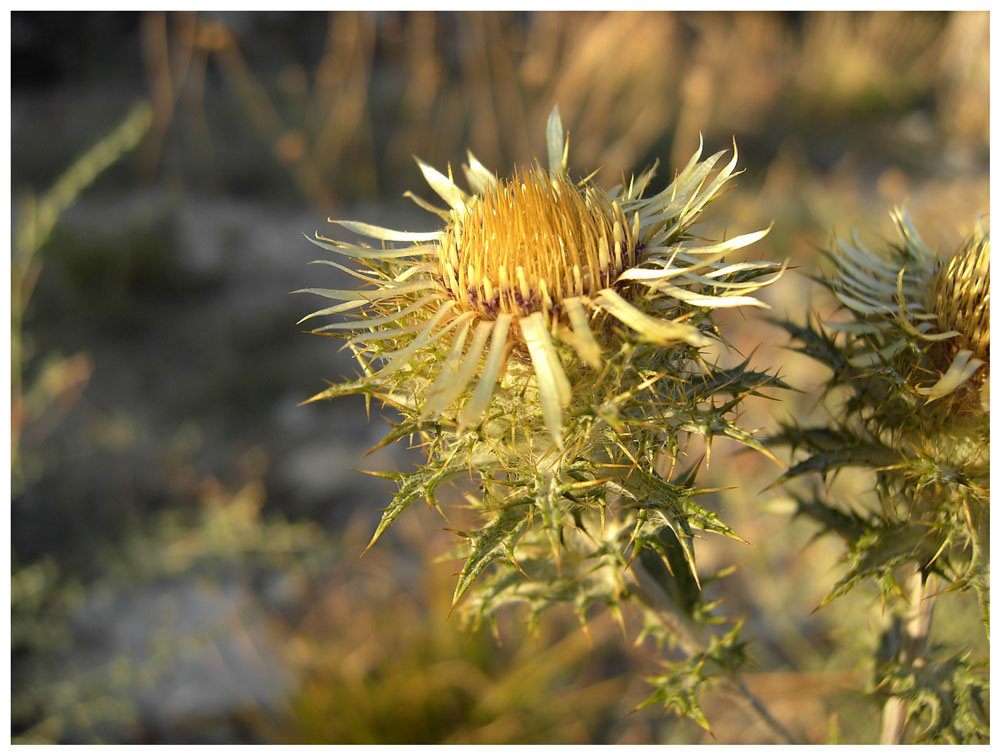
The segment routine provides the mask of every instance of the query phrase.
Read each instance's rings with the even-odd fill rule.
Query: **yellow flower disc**
[[[964,245],[952,258],[947,265],[939,265],[931,291],[930,309],[938,315],[938,328],[943,331],[956,331],[962,334],[964,341],[963,346],[971,350],[974,356],[988,363],[989,357],[990,325],[989,318],[989,241],[981,238]]]
[[[547,318],[561,314],[563,298],[595,295],[612,284],[620,273],[635,262],[636,244],[620,205],[598,189],[577,186],[566,179],[535,167],[523,176],[500,182],[470,204],[468,211],[450,226],[439,248],[439,262],[445,287],[461,307],[491,319],[501,312],[520,318],[539,311]]]

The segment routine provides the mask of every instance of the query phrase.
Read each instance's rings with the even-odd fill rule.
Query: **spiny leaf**
[[[551,475],[544,475],[535,494],[535,504],[540,510],[542,523],[551,547],[554,561],[558,570],[561,565],[562,547],[561,542],[561,533],[562,523],[559,508],[559,494]]]
[[[438,468],[432,467],[424,467],[411,474],[399,475],[400,483],[399,489],[388,507],[384,511],[376,530],[362,554],[366,553],[377,541],[399,515],[415,501],[423,497],[430,505],[434,505],[434,492],[438,486],[448,479],[468,472],[466,467],[442,465]]]
[[[759,395],[758,390],[765,387],[788,390],[793,390],[790,386],[773,374],[746,369],[751,357],[747,357],[743,362],[729,369],[715,370],[707,375],[691,380],[686,390],[690,400],[698,402],[714,396],[726,393],[735,396]]]
[[[361,393],[370,394],[377,390],[382,386],[379,382],[368,379],[361,379],[361,380],[339,383],[332,385],[323,391],[300,403],[300,405],[304,405],[322,400]]]
[[[888,446],[871,439],[867,439],[845,427],[822,426],[805,428],[788,423],[781,432],[763,441],[768,445],[788,445],[793,452],[801,447],[811,452],[809,457],[793,465],[770,487],[780,484],[789,479],[815,471],[822,475],[846,467],[859,467],[875,469],[886,468],[898,463],[901,458],[899,452]]]
[[[410,421],[406,421],[398,424],[394,424],[392,430],[381,440],[364,454],[367,456],[402,438],[412,435],[418,431],[418,423]]]
[[[813,497],[807,498],[792,494],[797,504],[796,516],[807,516],[823,525],[824,530],[835,533],[848,542],[854,542],[870,529],[868,523],[862,518],[854,513],[847,514],[822,501],[815,491]]]
[[[810,357],[830,367],[837,374],[848,368],[847,360],[842,351],[837,347],[834,337],[826,334],[815,320],[814,315],[810,314],[808,325],[802,326],[785,320],[771,319],[771,323],[783,328],[801,345],[790,347],[795,351]]]
[[[794,465],[786,471],[778,481],[780,483],[786,480],[812,472],[816,472],[824,476],[833,471],[848,467],[857,467],[870,468],[878,466],[883,466],[887,464],[878,464],[878,455],[872,455],[872,446],[865,447],[846,448],[842,450],[816,454]],[[891,459],[883,457],[883,461],[891,463]]]
[[[465,592],[487,565],[509,548],[530,521],[531,507],[524,500],[507,505],[499,511],[490,523],[473,534],[471,551],[460,573],[453,597],[452,611]]]
[[[853,586],[866,577],[873,578],[882,588],[884,593],[892,593],[895,584],[892,572],[894,568],[908,561],[915,561],[924,569],[932,562],[940,547],[940,540],[933,536],[933,531],[925,525],[914,523],[904,523],[899,525],[871,530],[852,543],[848,558],[851,565],[848,571],[834,586],[829,593],[820,603],[820,607],[825,606],[848,592]]]
[[[691,662],[684,664],[679,664],[665,675],[646,680],[655,687],[655,691],[645,700],[637,706],[636,711],[657,703],[662,704],[664,711],[674,711],[680,717],[688,717],[714,737],[711,728],[698,700],[698,691],[705,680],[699,662]]]
[[[660,526],[647,535],[637,537],[637,547],[641,548],[639,555],[642,565],[664,591],[672,599],[689,615],[693,616],[700,599],[701,586],[697,574],[693,553],[690,548],[689,537],[683,535],[679,536],[670,526]]]

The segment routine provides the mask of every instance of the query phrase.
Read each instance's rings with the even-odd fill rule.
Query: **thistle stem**
[[[648,607],[656,611],[662,621],[675,635],[678,646],[690,657],[704,652],[709,648],[711,633],[708,628],[698,625],[670,598],[636,557],[630,565],[630,574],[634,582],[634,592],[638,600]],[[770,712],[762,700],[749,689],[739,671],[731,672],[725,680],[728,693],[744,702],[766,728],[781,742],[787,744],[800,744],[799,740],[788,731]]]
[[[923,665],[923,654],[927,643],[935,601],[930,580],[925,581],[921,571],[915,567],[906,584],[906,598],[909,604],[903,615],[898,655],[898,660],[902,665],[917,668]],[[907,708],[905,700],[898,696],[892,696],[884,703],[880,744],[901,744],[907,721]]]

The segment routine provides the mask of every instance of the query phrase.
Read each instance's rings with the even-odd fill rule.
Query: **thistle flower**
[[[785,479],[813,471],[826,474],[844,467],[867,467],[875,472],[886,544],[899,539],[889,533],[894,525],[926,532],[918,550],[895,550],[892,559],[936,560],[941,568],[946,562],[935,549],[943,544],[976,542],[979,535],[971,522],[988,515],[989,413],[978,390],[989,375],[989,235],[981,224],[950,259],[942,259],[925,244],[906,213],[897,209],[892,213],[900,240],[881,255],[864,245],[854,231],[851,244],[841,240],[827,255],[836,266],[833,276],[821,279],[853,317],[848,321],[782,325],[803,344],[799,350],[827,364],[833,371],[826,388],[844,387],[849,391],[847,400],[833,412],[834,423],[826,427],[803,428],[793,423],[770,442],[805,448],[812,454],[789,469]],[[948,577],[957,584],[965,584],[989,553],[976,544],[972,557],[953,555]],[[855,530],[840,533],[851,539],[858,537]],[[879,562],[867,555],[866,569]],[[845,586],[858,575],[853,571]]]
[[[807,428],[792,419],[768,444],[786,444],[807,454],[787,471],[782,480],[816,472],[827,476],[849,466],[869,472],[879,507],[871,511],[868,498],[839,502],[816,487],[810,495],[795,494],[800,513],[844,540],[846,569],[823,603],[843,595],[864,579],[876,582],[883,596],[882,612],[890,617],[876,664],[876,688],[883,701],[882,743],[899,743],[906,728],[924,728],[919,737],[988,741],[988,724],[981,714],[981,700],[988,696],[988,665],[971,660],[967,651],[928,642],[938,576],[949,582],[948,592],[974,591],[987,632],[989,627],[989,408],[980,396],[989,372],[989,235],[981,225],[948,261],[928,249],[904,211],[892,213],[901,239],[884,254],[876,254],[854,237],[828,253],[836,268],[832,278],[822,279],[852,315],[848,322],[780,323],[801,343],[796,348],[832,369],[826,388],[845,388],[846,399],[832,408],[827,422]]]
[[[826,323],[832,330],[849,332],[853,337],[848,362],[856,368],[891,363],[897,355],[908,348],[927,355],[918,368],[922,374],[913,374],[914,390],[929,401],[948,396],[976,375],[988,374],[989,348],[989,236],[981,227],[947,263],[925,245],[906,213],[896,209],[892,215],[900,235],[900,244],[890,248],[888,257],[877,254],[863,244],[855,231],[852,245],[840,240],[839,250],[828,254],[836,265],[838,278],[829,285],[840,301],[856,315],[850,323]]]
[[[305,289],[309,292],[341,302],[302,319],[356,312],[361,318],[316,328],[315,333],[354,332],[348,341],[365,374],[356,386],[379,386],[384,397],[417,410],[422,421],[446,424],[462,431],[476,428],[486,415],[496,390],[524,380],[528,364],[534,377],[533,393],[551,440],[563,447],[563,411],[569,404],[581,369],[600,370],[605,353],[614,347],[616,329],[625,327],[642,340],[663,346],[682,343],[701,348],[709,342],[697,311],[744,305],[763,306],[750,294],[782,273],[773,262],[724,263],[721,258],[764,237],[766,229],[713,244],[690,244],[689,228],[734,175],[737,153],[715,176],[711,175],[723,152],[700,161],[701,147],[666,190],[643,198],[656,166],[609,193],[585,179],[574,183],[567,174],[568,147],[557,108],[553,110],[547,126],[548,170],[537,164],[509,179],[499,179],[470,154],[464,172],[473,193],[465,192],[448,176],[417,159],[426,181],[448,208],[438,208],[407,192],[418,205],[443,219],[442,229],[424,233],[404,232],[352,221],[333,221],[355,233],[383,242],[407,242],[406,246],[376,248],[322,237],[309,240],[325,249],[360,261],[369,269],[362,273],[328,260],[366,284],[357,290]],[[329,397],[346,391],[337,386],[313,398]],[[762,271],[776,272],[769,280],[759,278]],[[682,314],[677,303],[690,306]]]
[[[689,436],[725,436],[768,454],[760,442],[735,422],[741,400],[767,386],[784,387],[776,377],[741,364],[721,369],[702,347],[721,338],[711,315],[719,307],[765,306],[751,294],[780,277],[785,267],[769,261],[727,261],[724,257],[762,238],[766,230],[711,243],[698,240],[691,228],[735,174],[736,154],[719,169],[723,152],[701,160],[701,147],[665,190],[645,197],[656,165],[611,191],[568,176],[568,145],[557,109],[547,125],[548,161],[500,180],[470,154],[464,169],[472,194],[418,159],[420,170],[446,209],[408,195],[444,222],[439,230],[417,234],[349,221],[336,221],[348,230],[382,242],[381,248],[320,237],[310,241],[363,264],[364,271],[325,261],[363,281],[356,290],[306,289],[338,302],[303,319],[354,313],[358,319],[321,326],[312,332],[345,338],[361,366],[360,379],[331,386],[311,400],[358,393],[393,404],[403,417],[381,444],[406,437],[419,440],[428,457],[414,472],[389,474],[399,489],[383,513],[369,548],[406,508],[423,497],[433,507],[438,486],[448,479],[472,476],[479,485],[465,500],[482,516],[478,528],[456,533],[464,540],[456,555],[465,558],[452,599],[455,606],[475,582],[474,596],[461,606],[476,624],[509,603],[528,603],[531,622],[553,604],[571,604],[586,627],[588,607],[601,604],[621,620],[621,603],[636,603],[651,636],[680,638],[692,660],[679,676],[682,694],[658,681],[655,699],[688,715],[698,713],[696,690],[706,679],[699,657],[713,643],[711,607],[701,602],[693,543],[698,529],[741,539],[715,513],[696,503],[698,462],[681,471],[678,462]],[[740,659],[735,632],[719,641]],[[738,674],[736,659],[724,673]],[[643,577],[653,562],[656,577]]]

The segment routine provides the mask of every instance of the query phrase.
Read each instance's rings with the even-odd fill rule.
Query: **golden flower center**
[[[501,312],[521,317],[537,311],[558,315],[564,298],[595,295],[601,289],[610,286],[625,268],[634,263],[636,243],[619,204],[598,188],[577,185],[536,167],[523,176],[502,182],[472,203],[467,212],[451,225],[438,253],[441,273],[450,294],[465,308],[491,319]]]
[[[988,362],[990,333],[989,306],[989,241],[980,239],[967,244],[954,255],[947,265],[939,264],[931,292],[930,309],[938,315],[938,327],[942,332],[953,330],[962,334],[964,342],[962,346],[972,351],[975,356]]]

